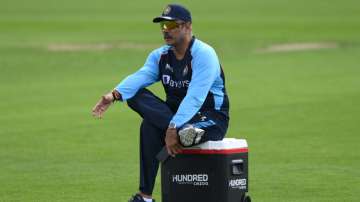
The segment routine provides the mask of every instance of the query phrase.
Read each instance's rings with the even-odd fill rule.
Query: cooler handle
[[[244,160],[242,159],[234,159],[236,160],[232,160],[231,169],[233,175],[240,175],[244,173]]]

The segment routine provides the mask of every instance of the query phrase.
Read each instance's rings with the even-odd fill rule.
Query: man
[[[152,193],[159,164],[156,156],[165,144],[169,155],[175,157],[181,150],[183,146],[190,146],[210,140],[222,140],[227,130],[229,118],[228,114],[229,108],[229,102],[225,87],[224,75],[217,56],[213,48],[192,36],[192,20],[190,12],[181,5],[171,4],[166,7],[161,16],[154,18],[152,22],[160,24],[164,39],[166,44],[150,53],[143,67],[133,74],[124,79],[113,91],[103,96],[93,109],[93,115],[100,118],[114,101],[124,101],[143,118],[140,131],[140,181],[139,192],[131,198],[129,202],[152,202]],[[162,100],[144,88],[160,80],[166,93],[166,101]]]

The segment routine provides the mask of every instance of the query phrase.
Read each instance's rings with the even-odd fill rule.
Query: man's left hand
[[[102,118],[102,117],[104,113],[109,107],[113,102],[114,100],[113,94],[111,92],[102,96],[100,100],[98,102],[94,107],[92,110],[92,112],[93,116],[98,118]]]
[[[177,154],[182,150],[182,146],[180,144],[179,139],[179,135],[178,137],[176,128],[168,128],[166,132],[166,134],[165,141],[167,150],[169,155],[173,156],[174,158],[176,154]]]

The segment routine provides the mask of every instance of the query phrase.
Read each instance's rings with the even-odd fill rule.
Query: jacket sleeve
[[[139,89],[144,88],[154,83],[155,82],[159,81],[159,71],[158,64],[160,57],[161,53],[159,49],[157,49],[150,53],[144,65],[136,72],[128,76],[118,84],[115,88],[118,92],[120,92],[123,101],[125,101],[131,98],[136,94]]]

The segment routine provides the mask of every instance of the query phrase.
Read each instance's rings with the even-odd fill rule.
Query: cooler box
[[[246,140],[242,139],[225,138],[223,141],[209,141],[193,147],[186,148],[179,154],[175,158],[171,157],[161,165],[161,178],[162,202],[237,202],[250,201],[250,197],[245,197],[246,192],[248,192],[248,146]]]

